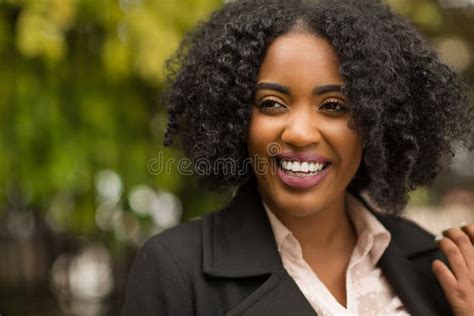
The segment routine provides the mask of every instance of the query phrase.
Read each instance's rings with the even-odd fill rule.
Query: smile
[[[311,188],[321,182],[329,172],[331,164],[330,162],[311,162],[294,160],[278,159],[277,162],[278,164],[277,175],[283,183],[291,187],[303,189]]]
[[[318,173],[329,165],[329,163],[319,162],[295,161],[286,160],[282,159],[279,164],[280,168],[281,168],[286,172],[290,174],[305,176],[306,175],[313,175]]]

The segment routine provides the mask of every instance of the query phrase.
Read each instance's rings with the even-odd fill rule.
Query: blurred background
[[[162,146],[166,117],[164,110],[156,101],[163,82],[162,62],[172,53],[187,30],[222,4],[222,0],[44,0],[12,1],[0,0],[0,316],[29,315],[119,315],[122,304],[127,273],[137,249],[146,238],[167,228],[225,205],[230,197],[207,192],[197,186],[194,177],[179,175],[174,167],[169,172],[156,172],[156,161],[182,158],[181,152]],[[472,90],[474,83],[474,0],[394,0],[389,2],[394,9],[409,18],[431,41],[446,62],[465,77]],[[419,188],[411,197],[406,214],[434,233],[451,226],[474,221],[474,156],[460,149],[451,167],[439,177],[432,188]]]

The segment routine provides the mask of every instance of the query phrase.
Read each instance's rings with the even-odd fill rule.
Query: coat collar
[[[227,277],[248,277],[272,273],[283,267],[274,239],[269,220],[262,205],[255,181],[251,179],[242,185],[240,187],[228,206],[219,212],[211,214],[203,218],[203,271],[209,275]]]
[[[437,246],[432,235],[423,231],[413,228],[417,227],[413,223],[398,215],[385,214],[381,211],[377,210],[359,193],[352,189],[348,189],[391,233],[391,246],[399,248],[397,253],[402,256],[409,258],[415,256],[420,253],[427,251],[435,250]]]
[[[257,303],[248,303],[253,297],[248,298],[242,306],[238,306],[237,310],[254,305],[256,312],[265,301],[263,297],[270,299],[273,305],[277,306],[282,299],[288,305],[288,298],[293,297],[291,306],[299,306],[298,315],[314,315],[314,311],[297,286],[284,269],[274,238],[270,223],[263,207],[257,187],[255,178],[251,177],[248,181],[241,185],[228,206],[221,211],[209,214],[203,218],[203,272],[208,275],[216,277],[237,278],[271,275],[261,288],[269,287],[264,294],[255,292],[254,300],[258,297]],[[420,254],[435,250],[437,246],[431,235],[418,229],[414,229],[413,224],[406,225],[400,217],[385,215],[377,211],[359,194],[351,190],[354,195],[363,203],[392,234],[391,242],[378,263],[392,286],[412,315],[438,315],[440,309],[429,295],[433,294],[429,289],[441,290],[430,272],[424,271],[415,266],[410,259]]]

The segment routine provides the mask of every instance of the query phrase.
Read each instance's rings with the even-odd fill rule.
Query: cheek
[[[339,156],[339,157],[344,165],[359,165],[362,155],[363,149],[361,140],[358,134],[347,126],[347,122],[341,122],[340,124],[328,125],[328,129],[326,130],[327,136],[331,139],[330,143]]]
[[[343,155],[342,159],[345,159],[347,164],[349,164],[357,169],[359,165],[362,158],[363,149],[361,141],[358,135],[354,131],[350,130],[345,133],[346,136],[341,141],[342,155]]]
[[[250,154],[254,154],[265,155],[267,148],[270,144],[278,139],[278,132],[272,121],[265,118],[256,114],[252,114],[252,117],[249,123],[248,138],[248,150]]]

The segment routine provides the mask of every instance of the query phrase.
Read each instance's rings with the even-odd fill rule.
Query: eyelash
[[[275,112],[280,111],[284,109],[284,106],[278,101],[270,99],[265,99],[258,104],[258,107],[261,111],[266,112]],[[332,113],[345,113],[350,111],[349,107],[348,107],[342,102],[338,100],[334,99],[330,99],[322,104],[320,108],[325,106],[329,104],[335,104],[337,108],[338,105],[341,109],[339,110],[330,110],[327,112]],[[279,107],[269,107],[263,106],[266,104],[278,104],[281,106]]]
[[[283,108],[279,102],[271,99],[265,99],[258,104],[258,108],[263,111],[269,112],[273,112],[278,110],[282,110]],[[281,106],[277,108],[275,107],[269,107],[263,106],[266,104],[278,104]]]
[[[340,107],[341,109],[339,110],[331,111],[329,112],[340,113],[345,113],[350,111],[350,108],[347,106],[342,102],[338,100],[334,99],[330,99],[322,104],[321,107],[322,107],[328,104],[335,104],[335,105]]]

